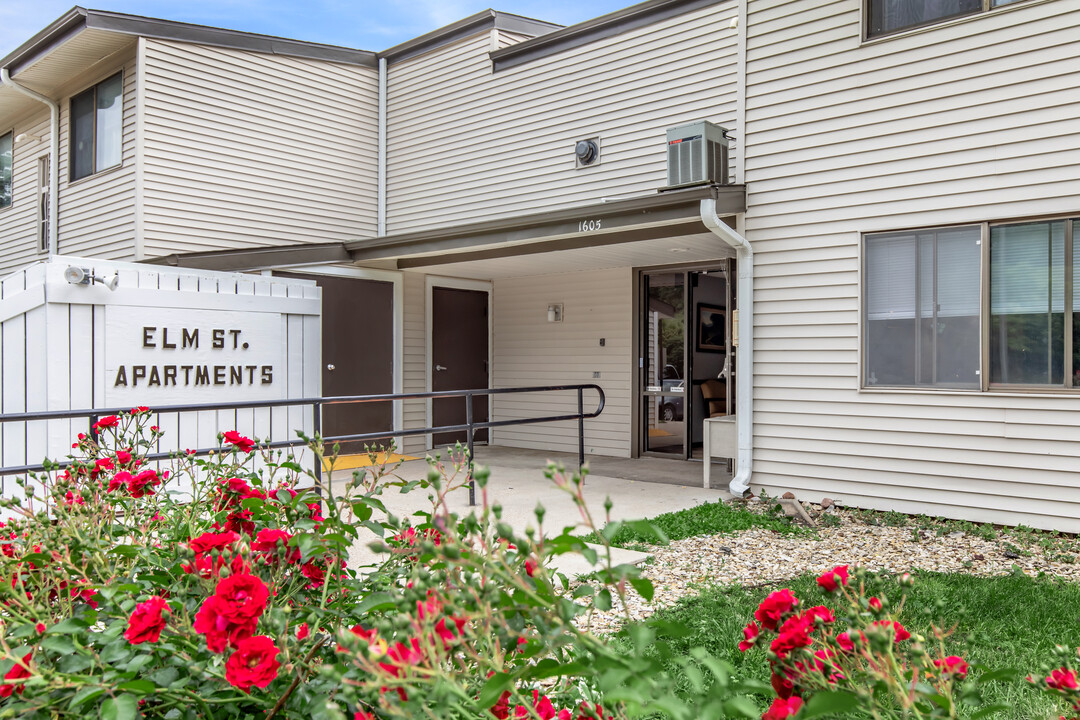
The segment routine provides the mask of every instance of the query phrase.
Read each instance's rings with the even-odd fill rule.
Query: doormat
[[[338,456],[333,464],[333,470],[345,470],[372,466],[371,455],[365,454],[343,455]],[[416,460],[418,457],[396,454],[376,453],[375,458],[378,464],[392,465],[402,461]],[[324,470],[330,471],[331,465],[329,458],[324,458],[323,463]]]

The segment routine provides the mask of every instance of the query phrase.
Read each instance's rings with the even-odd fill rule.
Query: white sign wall
[[[321,394],[321,304],[319,288],[311,281],[170,268],[60,256],[31,266],[0,280],[0,411],[6,414],[29,411],[121,408],[315,397]],[[160,450],[217,447],[217,433],[233,429],[264,440],[295,440],[295,430],[313,431],[311,407],[155,413],[153,420],[164,432]],[[1,423],[0,428],[0,466],[37,465],[44,459],[65,459],[75,435],[88,429],[86,419]],[[91,274],[106,280],[119,276],[115,291],[100,283],[81,285],[68,283],[62,275],[69,266],[84,268]],[[0,491],[6,496],[21,493],[11,477],[0,477]]]

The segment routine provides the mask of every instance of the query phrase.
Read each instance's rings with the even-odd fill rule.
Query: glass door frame
[[[632,339],[633,355],[631,399],[632,427],[631,457],[649,457],[690,460],[693,453],[693,421],[697,400],[693,391],[692,361],[695,333],[690,276],[694,272],[726,270],[729,319],[733,308],[734,292],[734,258],[720,258],[710,261],[634,268],[634,291],[632,303]],[[683,274],[683,305],[686,316],[684,327],[684,356],[681,371],[684,384],[683,398],[683,453],[675,454],[648,450],[648,426],[644,414],[644,402],[645,398],[668,396],[672,393],[646,391],[644,382],[647,334],[645,330],[648,302],[647,276],[653,274]],[[731,324],[729,320],[726,331],[730,371],[726,379],[728,412],[733,414],[734,366]]]

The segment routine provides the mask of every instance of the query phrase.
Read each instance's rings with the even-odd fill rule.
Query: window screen
[[[866,344],[865,384],[869,386],[924,386],[979,387],[979,365],[980,245],[981,229],[978,225],[870,235],[866,239],[864,339]]]
[[[869,0],[868,5],[869,25],[867,35],[871,37],[954,17],[971,13],[979,12],[983,9],[982,0]]]
[[[9,132],[0,136],[0,209],[10,206],[12,202],[12,179],[13,157],[13,132]]]

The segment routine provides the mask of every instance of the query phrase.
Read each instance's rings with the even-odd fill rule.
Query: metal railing
[[[564,385],[386,394],[306,398],[209,404],[192,404],[149,407],[149,413],[156,414],[312,406],[312,428],[315,435],[321,434],[323,408],[332,405],[462,397],[466,401],[466,423],[460,424],[391,430],[327,437],[322,438],[324,444],[381,440],[451,432],[466,432],[470,477],[470,505],[475,504],[475,488],[471,477],[476,430],[522,425],[576,420],[578,425],[578,451],[579,469],[585,462],[584,439],[584,420],[598,417],[605,407],[606,397],[602,388],[595,384]],[[497,395],[576,391],[577,413],[502,420],[475,421],[473,398]],[[130,411],[130,406],[79,410],[35,411],[0,414],[0,423],[79,419],[88,418],[90,429],[102,417]],[[0,476],[39,472],[49,469],[43,464],[0,467]],[[307,445],[303,439],[259,442],[262,448],[279,449]],[[584,408],[584,394],[585,390],[595,390],[599,396],[596,409],[586,414]],[[145,459],[153,461],[174,458],[178,450],[148,454]],[[203,455],[221,451],[221,447],[184,450],[185,454]],[[322,463],[316,461],[314,471],[316,480],[321,482]],[[48,468],[62,468],[71,463],[60,461],[50,464]]]

